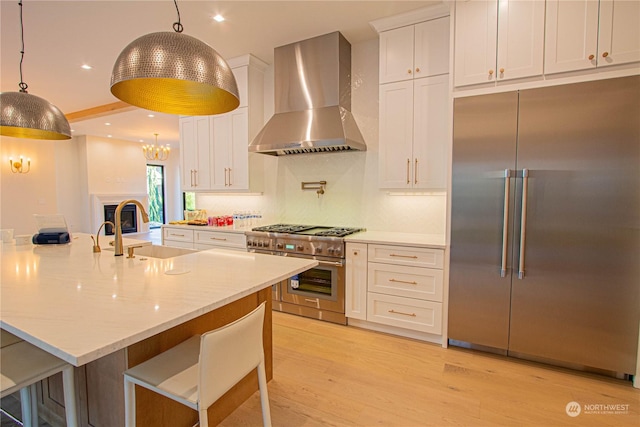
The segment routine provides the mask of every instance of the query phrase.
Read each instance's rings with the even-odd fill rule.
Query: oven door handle
[[[319,265],[322,266],[330,266],[343,267],[344,265],[343,261],[336,262],[322,261],[318,261]]]

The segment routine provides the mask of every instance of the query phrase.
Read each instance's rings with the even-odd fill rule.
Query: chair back
[[[201,343],[199,361],[199,406],[205,408],[210,406],[239,381],[250,372],[257,367],[260,362],[264,360],[263,337],[263,327],[265,311],[265,301],[250,313],[239,319],[218,329],[206,333],[201,336]]]

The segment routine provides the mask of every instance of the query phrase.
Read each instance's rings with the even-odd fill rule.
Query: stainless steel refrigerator
[[[618,373],[635,374],[640,315],[640,75],[606,80],[454,99],[454,111],[449,328],[449,343],[501,352],[520,357],[582,368],[594,368]]]

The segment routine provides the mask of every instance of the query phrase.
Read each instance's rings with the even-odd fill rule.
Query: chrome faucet
[[[115,224],[115,236],[114,240],[115,252],[115,256],[123,256],[122,230],[121,219],[121,212],[124,207],[128,204],[135,204],[140,210],[141,215],[144,223],[148,223],[149,219],[148,215],[145,209],[141,203],[137,200],[130,199],[121,202],[117,207],[115,211],[115,216],[114,220]]]

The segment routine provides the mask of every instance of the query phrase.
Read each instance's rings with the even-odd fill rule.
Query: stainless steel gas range
[[[346,325],[345,308],[345,259],[344,236],[363,231],[363,228],[353,228],[281,224],[253,228],[251,232],[246,232],[248,251],[253,252],[318,260],[319,265],[273,286],[273,309],[285,312]]]

